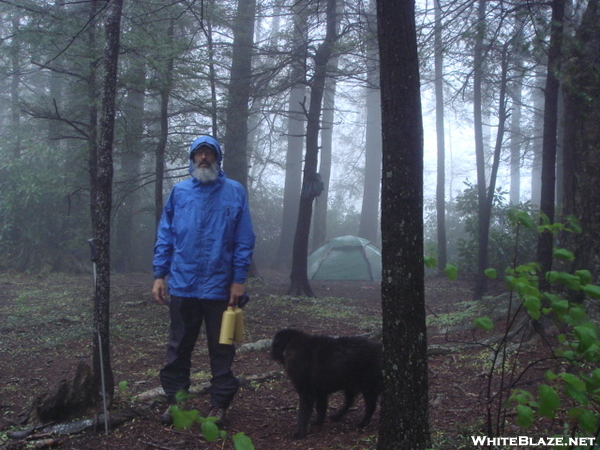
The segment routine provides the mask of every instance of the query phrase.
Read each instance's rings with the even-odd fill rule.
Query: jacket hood
[[[216,152],[217,156],[217,161],[216,159],[220,171],[220,168],[223,156],[221,147],[217,140],[211,136],[204,135],[197,138],[191,143],[189,151],[190,166],[189,169],[191,174],[194,170],[194,164],[192,156],[193,151],[202,146],[207,146],[212,148]]]

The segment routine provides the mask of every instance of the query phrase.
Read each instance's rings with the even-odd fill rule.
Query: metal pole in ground
[[[101,374],[102,393],[104,417],[105,429],[106,434],[108,437],[109,425],[106,396],[105,379],[103,357],[103,352],[102,341],[99,328],[95,330],[98,338],[99,352],[99,358]],[[94,285],[94,299],[96,304],[97,298],[97,271],[96,267],[97,259],[95,239],[89,239],[88,242],[90,246]]]

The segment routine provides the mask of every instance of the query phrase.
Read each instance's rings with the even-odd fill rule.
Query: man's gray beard
[[[193,172],[192,171],[192,176],[202,183],[207,183],[215,181],[218,177],[219,173],[217,163],[212,163],[209,168],[196,166]]]

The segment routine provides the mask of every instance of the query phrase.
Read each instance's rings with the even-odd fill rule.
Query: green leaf
[[[509,401],[513,401],[519,403],[517,404],[525,405],[531,403],[532,397],[531,393],[525,390],[517,390],[510,396]]]
[[[489,317],[486,316],[478,318],[474,320],[474,322],[477,327],[487,331],[489,331],[493,330],[494,326],[493,322],[492,321]]]
[[[517,422],[519,426],[523,428],[527,428],[531,426],[534,422],[533,411],[529,406],[521,405],[517,405],[516,409],[517,411]]]
[[[180,409],[178,406],[173,406],[170,408],[173,419],[173,423],[177,429],[189,429],[198,418],[198,410],[193,410],[189,411]]]
[[[515,218],[518,223],[529,229],[533,229],[537,226],[536,225],[534,221],[527,212],[523,211],[519,211],[515,213]]]
[[[128,386],[128,382],[124,380],[118,383],[118,387],[120,391],[124,391],[127,390]]]
[[[497,273],[495,269],[491,268],[490,269],[486,269],[484,272],[487,277],[491,279],[496,279],[497,277]]]
[[[513,292],[516,288],[516,278],[513,276],[509,275],[505,277],[505,281],[509,290]]]
[[[236,450],[256,450],[250,438],[243,433],[244,432],[239,432],[232,437],[233,442]]]
[[[574,330],[575,335],[579,341],[580,345],[579,350],[584,351],[598,341],[597,336],[595,329],[591,326],[585,325],[575,326],[573,330]]]
[[[600,299],[600,287],[595,285],[594,285],[589,284],[582,287],[583,292],[590,297],[594,299]]]
[[[592,276],[590,271],[588,270],[579,270],[575,272],[575,275],[579,277],[580,279],[580,283],[583,287],[584,286],[591,283],[592,281]]]
[[[190,396],[190,394],[186,391],[182,389],[175,394],[175,398],[178,403],[181,403],[186,401]]]
[[[585,385],[583,381],[578,377],[570,373],[565,372],[558,375],[559,377],[569,385],[573,386],[576,389],[581,391],[585,390]]]
[[[582,319],[586,317],[586,313],[585,313],[584,309],[578,306],[574,306],[569,309],[569,316],[577,322],[581,321]]]
[[[589,410],[583,410],[578,419],[578,423],[584,431],[590,435],[594,435],[597,433],[598,425],[598,418],[593,411]]]
[[[584,410],[583,408],[575,407],[574,408],[570,408],[567,412],[567,416],[571,419],[577,420],[580,417]]]
[[[218,427],[213,420],[204,420],[201,427],[203,435],[206,440],[210,442],[214,442],[220,437],[220,432]]]
[[[548,370],[544,375],[547,380],[550,381],[554,381],[557,377],[557,376],[552,370]]]
[[[424,257],[424,263],[426,268],[430,269],[434,269],[437,265],[437,259],[434,257]]]
[[[539,407],[538,412],[543,416],[551,419],[554,418],[555,412],[560,405],[559,397],[555,389],[547,385],[544,384],[539,386]]]
[[[451,264],[446,264],[444,271],[446,275],[450,280],[455,281],[458,277],[458,271],[457,267]]]
[[[576,290],[580,288],[580,277],[565,272],[557,271],[548,271],[546,275],[547,281],[551,284],[560,283],[572,289]]]
[[[541,302],[539,298],[535,296],[530,295],[526,295],[523,299],[523,305],[526,309],[531,317],[535,320],[539,319],[541,315]]]
[[[570,251],[566,249],[562,248],[560,249],[555,249],[553,253],[555,258],[560,259],[571,261],[575,260],[574,259],[574,254]]]
[[[520,281],[515,284],[517,293],[522,297],[529,295],[534,296],[540,296],[541,294],[538,288],[534,285],[533,285],[528,281]]]
[[[596,341],[591,345],[585,349],[583,355],[586,361],[593,363],[595,363],[599,360],[600,356],[600,346],[598,345],[598,341]]]
[[[568,312],[569,303],[568,301],[557,296],[553,294],[546,293],[545,296],[549,299],[551,303],[551,307],[554,312],[559,315],[562,315]]]
[[[560,377],[566,381],[565,388],[565,393],[574,400],[583,406],[587,406],[589,402],[588,398],[585,391],[585,385],[584,381],[577,377],[571,374],[560,374]],[[566,377],[562,375],[568,375]]]
[[[576,217],[572,215],[568,215],[566,219],[569,225],[570,230],[574,233],[578,234],[582,233],[582,229],[580,225],[579,224],[579,219]]]

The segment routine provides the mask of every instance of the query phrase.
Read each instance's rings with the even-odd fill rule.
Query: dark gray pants
[[[187,391],[190,386],[190,374],[192,353],[203,322],[205,323],[212,378],[209,391],[211,398],[211,407],[228,407],[237,391],[240,383],[234,376],[231,369],[235,353],[235,345],[218,344],[222,315],[227,307],[227,301],[208,300],[171,296],[170,311],[171,320],[169,344],[167,350],[167,363],[160,372],[161,383],[170,403],[174,403],[175,394],[181,390]]]

